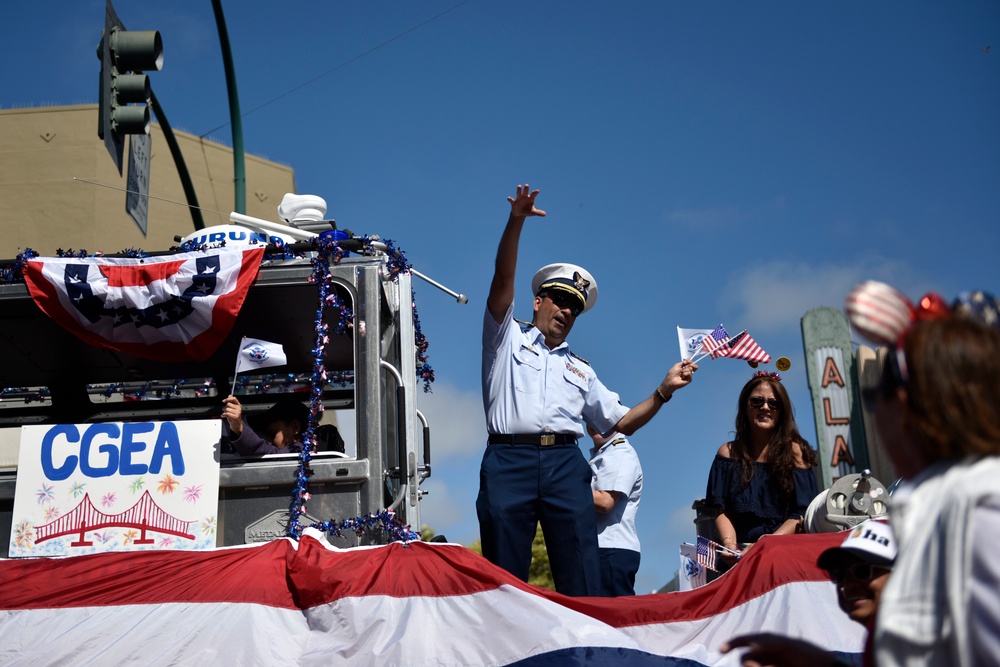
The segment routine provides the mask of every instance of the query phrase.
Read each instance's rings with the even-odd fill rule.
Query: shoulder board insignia
[[[523,332],[525,332],[533,326],[532,322],[528,322],[515,318],[512,319],[518,324]]]
[[[570,356],[589,366],[589,361],[579,356],[571,351]]]
[[[613,446],[620,444],[622,444],[626,442],[625,438],[621,437],[623,438],[616,438],[609,443]]]

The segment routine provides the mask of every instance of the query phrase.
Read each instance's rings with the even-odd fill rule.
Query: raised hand
[[[516,189],[516,197],[506,197],[511,205],[511,215],[515,217],[522,217],[535,216],[544,217],[547,213],[543,210],[537,209],[534,205],[535,199],[539,193],[538,189],[531,191],[528,184],[518,185]]]

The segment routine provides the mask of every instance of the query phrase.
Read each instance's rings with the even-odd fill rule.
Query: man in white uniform
[[[642,469],[636,453],[624,436],[614,433],[604,436],[587,427],[595,445],[590,451],[590,464],[594,474],[592,489],[597,520],[602,596],[634,595],[635,578],[640,564],[640,545],[636,530],[635,521],[642,490]]]

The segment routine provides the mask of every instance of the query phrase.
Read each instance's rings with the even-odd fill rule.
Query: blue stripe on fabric
[[[618,667],[706,667],[703,663],[687,659],[652,654],[641,650],[618,647],[570,647],[529,657],[511,664],[520,667],[564,667],[582,665],[612,665]]]
[[[689,659],[657,655],[635,649],[616,647],[572,647],[533,656],[510,664],[517,667],[564,667],[582,665],[590,666],[597,665],[609,665],[629,667],[706,667],[704,663]],[[863,664],[862,653],[831,652],[837,659],[847,665],[855,665],[859,667]]]

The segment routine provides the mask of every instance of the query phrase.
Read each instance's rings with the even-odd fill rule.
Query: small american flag
[[[729,336],[724,327],[720,324],[711,334],[703,339],[701,344],[703,349],[714,359],[725,355],[723,347],[725,343],[729,340]]]
[[[763,350],[749,334],[745,330],[726,343],[725,352],[720,355],[729,358],[740,359],[762,363],[769,363],[771,360],[771,356]]]
[[[716,571],[716,559],[717,549],[721,548],[721,545],[700,535],[697,537],[696,552],[696,562],[703,567]]]

